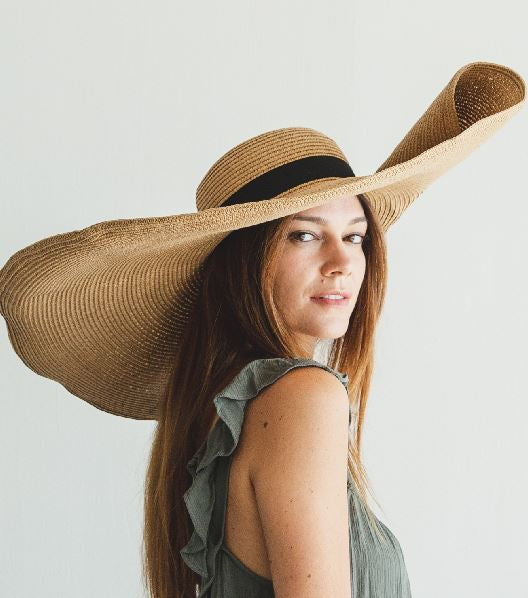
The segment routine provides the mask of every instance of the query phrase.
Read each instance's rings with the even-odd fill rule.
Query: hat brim
[[[508,67],[488,62],[474,62],[461,67],[380,167],[371,175],[320,180],[268,199],[206,209],[196,212],[169,216],[102,221],[82,229],[47,237],[13,253],[0,271],[0,312],[5,319],[11,344],[24,363],[34,372],[61,383],[68,391],[105,412],[136,419],[156,419],[159,400],[166,390],[174,354],[198,289],[197,270],[202,261],[230,231],[282,217],[323,204],[343,194],[364,194],[385,231],[434,180],[458,163],[502,127],[525,103],[525,83],[520,75]]]

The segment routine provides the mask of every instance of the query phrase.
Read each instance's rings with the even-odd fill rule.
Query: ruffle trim
[[[247,364],[213,400],[220,419],[203,444],[187,464],[187,469],[192,477],[192,483],[183,496],[194,529],[189,542],[179,551],[186,564],[203,578],[198,597],[202,597],[214,579],[216,558],[220,544],[215,545],[209,538],[209,531],[215,498],[214,474],[217,458],[231,455],[237,446],[240,436],[247,402],[258,395],[264,389],[288,371],[297,367],[308,366],[317,366],[332,373],[347,387],[349,381],[348,376],[313,359],[295,358],[271,358],[267,359],[257,359]]]

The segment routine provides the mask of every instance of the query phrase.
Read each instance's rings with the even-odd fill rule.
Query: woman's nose
[[[359,257],[359,252],[351,251],[350,245],[347,247],[342,244],[334,243],[331,248],[328,248],[324,266],[322,269],[327,276],[330,273],[340,273],[346,276],[350,274],[353,269],[354,265]]]

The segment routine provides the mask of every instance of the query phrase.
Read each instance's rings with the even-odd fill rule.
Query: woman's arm
[[[347,393],[341,382],[331,373],[315,366],[297,368],[288,372],[254,399],[246,415],[247,433],[251,439],[249,457],[250,478],[254,487],[265,539],[276,598],[320,598],[325,595],[340,598],[350,598],[351,592],[348,518],[347,473],[349,405]]]

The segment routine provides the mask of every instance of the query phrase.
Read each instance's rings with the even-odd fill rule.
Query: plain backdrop
[[[36,240],[110,219],[156,216],[195,211],[195,189],[210,165],[228,149],[255,134],[285,126],[310,126],[336,139],[357,175],[373,173],[461,66],[481,60],[505,64],[528,78],[527,11],[521,0],[417,2],[290,1],[150,2],[2,0],[0,18],[1,91],[0,96],[0,262]],[[376,363],[364,430],[363,457],[381,510],[375,511],[401,541],[414,598],[528,596],[526,561],[528,555],[527,384],[528,293],[526,232],[528,212],[526,188],[528,111],[523,109],[489,140],[425,191],[388,231],[389,276],[387,296],[376,340]],[[0,480],[0,595],[4,598],[142,598],[140,554],[144,476],[155,423],[107,415],[67,392],[60,384],[36,375],[14,354],[3,318],[0,324]]]

